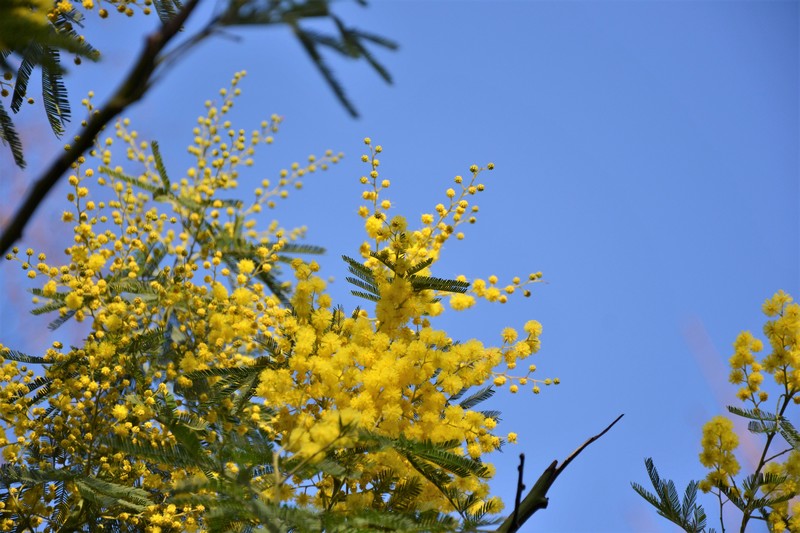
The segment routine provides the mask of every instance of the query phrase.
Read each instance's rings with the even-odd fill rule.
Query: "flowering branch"
[[[144,46],[137,61],[126,78],[108,102],[93,115],[81,133],[63,154],[57,158],[36,182],[0,237],[0,254],[5,254],[13,244],[21,237],[25,226],[45,197],[63,174],[92,146],[95,138],[106,125],[129,106],[141,99],[149,87],[151,79],[159,63],[159,54],[180,30],[199,2],[199,0],[189,0],[170,20],[162,24],[160,28],[146,37]]]

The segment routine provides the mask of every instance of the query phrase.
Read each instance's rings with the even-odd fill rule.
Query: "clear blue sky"
[[[236,115],[245,129],[274,112],[286,118],[274,148],[264,152],[251,179],[275,176],[276,169],[328,148],[347,153],[343,164],[314,177],[275,214],[287,226],[307,224],[308,242],[327,246],[324,271],[335,277],[334,294],[347,295],[341,254],[355,255],[363,237],[358,217],[361,139],[368,135],[385,147],[381,172],[393,182],[393,199],[400,212],[414,217],[440,201],[453,176],[466,172],[471,163],[495,162],[496,170],[487,176],[479,224],[468,228],[467,240],[449,245],[436,276],[497,274],[502,280],[541,269],[548,283],[535,286],[533,298],[453,316],[444,325],[456,339],[472,336],[494,343],[503,327],[535,318],[544,325],[543,346],[535,361],[544,374],[561,377],[562,384],[539,395],[498,393],[491,403],[503,412],[502,430],[519,432],[519,444],[492,458],[497,466],[496,493],[512,504],[518,453],[526,453],[528,486],[552,459],[560,460],[622,412],[625,419],[578,458],[552,488],[549,508],[536,514],[525,531],[568,532],[672,531],[629,487],[630,481],[647,482],[642,459],[651,455],[662,473],[681,486],[705,474],[697,459],[701,424],[734,401],[734,387],[727,385],[727,362],[735,336],[743,328],[761,332],[761,302],[780,288],[800,299],[800,231],[798,69],[798,5],[797,1],[701,2],[377,2],[366,9],[346,3],[336,7],[346,22],[399,41],[398,53],[377,53],[397,80],[387,87],[364,65],[329,59],[363,116],[355,122],[348,117],[286,29],[243,31],[243,41],[211,40],[181,63],[129,114],[144,138],[158,139],[169,165],[185,168],[189,131],[205,100],[226,84],[235,70],[248,69]],[[137,24],[95,24],[94,41],[107,55],[99,66],[82,65],[69,85],[75,104],[92,87],[101,103],[140,44],[134,33],[155,23],[140,17]],[[54,145],[38,110],[23,121],[33,173],[15,174],[5,151],[0,157],[2,209],[10,209],[24,184],[50,158]],[[3,342],[30,351],[47,344],[46,320],[18,316],[27,298],[17,285],[18,271],[3,265],[0,275],[9,294],[22,300],[2,308]],[[59,249],[69,236],[53,230],[63,194],[39,213],[28,242]],[[714,501],[706,499],[708,514],[716,520]]]

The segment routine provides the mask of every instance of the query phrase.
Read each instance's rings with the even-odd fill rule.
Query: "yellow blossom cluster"
[[[263,207],[271,208],[311,174],[341,160],[330,151],[279,171],[277,179],[261,179],[249,201],[236,194],[244,182],[253,183],[253,156],[260,145],[270,144],[281,120],[277,115],[248,133],[227,120],[245,73],[237,73],[218,104],[208,101],[187,149],[194,162],[172,180],[157,144],[142,140],[126,118],[89,154],[100,163],[94,168],[83,157],[73,165],[63,219],[74,231],[63,265],[31,250],[9,254],[35,283],[36,313],[57,312],[53,328],[71,320],[88,323],[89,333],[80,345],[67,348],[57,342],[41,356],[31,356],[0,346],[0,450],[8,467],[48,471],[56,487],[22,481],[0,495],[0,530],[13,529],[13,520],[56,529],[92,493],[100,522],[111,528],[140,527],[152,532],[204,530],[226,501],[242,514],[241,499],[342,514],[401,508],[411,516],[456,514],[465,520],[500,511],[503,505],[489,494],[487,482],[494,469],[481,458],[517,436],[499,434],[497,414],[474,407],[492,395],[491,385],[548,385],[559,380],[532,380],[530,374],[514,377],[497,369],[504,364],[509,370],[539,350],[542,325],[531,319],[521,330],[503,329],[501,346],[491,347],[473,338],[459,343],[431,324],[445,310],[440,297],[454,293],[451,308],[471,308],[476,298],[503,302],[520,287],[540,279],[540,272],[500,288],[497,280],[443,280],[430,276],[445,243],[463,221],[474,222],[477,209],[469,199],[485,187],[476,181],[482,169],[472,166],[470,180],[456,179],[461,191],[446,190],[448,201],[422,217],[422,228],[411,231],[404,216],[386,217],[392,202],[378,195],[390,185],[378,177],[380,145],[372,148],[365,206],[360,209],[370,242],[361,246],[363,263],[352,262],[376,305],[349,313],[332,301],[316,262],[290,258],[304,229],[286,230],[273,221],[262,229]],[[294,279],[281,281],[282,266],[290,268]],[[126,161],[117,165],[112,150],[124,153]]]
[[[711,470],[700,487],[706,491],[713,487],[722,486],[729,487],[730,479],[739,472],[740,466],[733,452],[738,447],[739,441],[738,437],[734,431],[732,421],[722,416],[717,416],[703,426],[703,434],[701,443],[703,448],[700,458],[701,463]]]
[[[769,319],[762,330],[768,341],[768,353],[758,357],[765,349],[764,343],[747,330],[739,334],[733,346],[734,352],[729,361],[731,367],[730,382],[741,386],[736,395],[750,409],[730,408],[733,413],[750,419],[751,431],[765,434],[767,439],[755,472],[757,483],[737,483],[735,477],[741,468],[734,454],[739,439],[730,420],[720,416],[715,417],[704,426],[700,462],[711,470],[699,486],[706,492],[717,489],[719,498],[738,499],[737,507],[744,510],[743,529],[756,509],[747,509],[748,503],[762,497],[758,506],[760,517],[767,522],[771,531],[800,531],[800,505],[795,501],[800,492],[800,452],[797,448],[800,437],[793,425],[791,412],[800,402],[800,307],[785,291],[779,291],[763,303],[763,312]],[[770,447],[782,441],[786,446],[780,451],[773,451]],[[774,393],[765,378],[770,375],[777,387]]]

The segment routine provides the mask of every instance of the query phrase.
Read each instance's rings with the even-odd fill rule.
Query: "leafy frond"
[[[149,493],[143,489],[119,484],[89,476],[82,476],[74,480],[83,497],[100,505],[104,508],[110,508],[121,507],[138,512],[146,510],[147,506],[152,504]]]
[[[452,395],[447,399],[446,404],[447,405],[452,405],[453,403],[454,402],[458,400],[468,391],[470,387],[464,387],[456,393]]]
[[[379,252],[370,252],[370,256],[378,260],[393,272],[397,271],[396,263],[389,259],[389,252],[386,250],[382,250]]]
[[[157,291],[152,286],[149,282],[125,277],[120,279],[111,281],[108,282],[108,287],[112,294],[119,294],[128,293],[139,296],[156,295]]]
[[[414,275],[409,278],[415,291],[429,290],[445,292],[464,293],[469,289],[469,283],[465,281],[452,280],[433,277],[421,276]]]
[[[173,18],[182,7],[182,3],[178,0],[154,0],[153,4],[156,10],[157,15],[162,23],[166,23]]]
[[[160,151],[159,146],[157,141],[151,141],[151,151],[154,158],[156,169],[162,182],[162,187],[165,192],[171,191],[171,185]],[[158,5],[171,4],[171,0],[163,0],[160,2],[156,2],[156,8],[158,11]],[[174,11],[173,11],[170,16],[174,15]]]
[[[260,347],[268,352],[271,356],[276,356],[280,355],[280,350],[277,343],[273,337],[261,334],[257,334],[253,339]]]
[[[363,298],[370,301],[377,302],[381,299],[379,297],[369,293],[367,293],[360,291],[356,291],[352,290],[351,294],[358,297]]]
[[[320,246],[296,243],[286,243],[281,249],[282,253],[295,254],[303,254],[320,255],[325,253],[325,248]]]
[[[70,119],[71,112],[66,90],[63,80],[60,65],[60,55],[57,49],[46,47],[43,52],[49,59],[48,63],[55,64],[56,68],[48,64],[43,63],[41,67],[42,81],[42,94],[45,111],[52,130],[58,138],[64,133],[66,124]]]
[[[645,459],[646,469],[652,485],[655,490],[655,494],[651,493],[638,483],[632,483],[632,489],[657,509],[658,514],[676,524],[684,530],[690,533],[698,533],[704,530],[706,523],[706,515],[703,507],[696,503],[697,485],[696,481],[691,481],[685,490],[682,503],[679,497],[673,481],[661,479],[651,458]]]
[[[66,469],[34,469],[22,466],[5,463],[0,466],[0,484],[9,485],[16,483],[39,484],[48,482],[69,481],[74,479],[77,475]]]
[[[453,441],[448,441],[441,443],[435,443],[429,440],[419,441],[413,441],[401,437],[392,441],[393,448],[408,459],[412,456],[437,466],[459,477],[466,477],[472,475],[485,478],[489,470],[482,462],[447,451],[455,447],[460,443]]]
[[[65,313],[52,321],[48,324],[48,328],[50,331],[54,331],[69,320],[75,315],[75,310],[69,310]]]
[[[317,48],[319,40],[314,33],[302,28],[296,23],[289,24],[295,35],[306,52],[336,97],[342,105],[352,117],[358,117],[358,113],[350,100],[347,96],[342,85],[335,76],[332,70],[325,61]]]
[[[363,281],[373,286],[376,286],[376,282],[372,270],[355,260],[345,255],[342,255],[342,259],[348,264],[348,271]]]
[[[330,16],[334,21],[341,36],[343,47],[348,55],[354,58],[363,57],[387,84],[391,84],[392,80],[391,76],[386,68],[376,60],[372,54],[362,42],[362,39],[395,51],[398,47],[397,43],[388,39],[360,31],[356,29],[346,27],[342,21],[334,15]]]
[[[782,418],[779,425],[779,432],[794,450],[800,451],[800,432],[786,419]]]
[[[750,496],[755,495],[760,488],[766,485],[779,485],[783,483],[788,479],[788,475],[781,475],[773,473],[759,473],[758,475],[752,474],[743,479],[742,484],[745,494],[745,496]],[[757,508],[762,505],[752,505],[752,508]]]
[[[0,139],[4,145],[9,145],[16,165],[21,168],[25,168],[25,162],[23,154],[23,150],[21,141],[10,116],[7,112],[1,100],[0,102]]]
[[[758,421],[762,421],[777,420],[777,416],[775,414],[759,409],[746,409],[735,406],[727,406],[728,411],[741,417]]]
[[[762,434],[769,434],[778,432],[778,424],[773,421],[750,421],[748,424],[748,429],[751,433]]]
[[[433,258],[429,256],[429,258],[413,266],[406,271],[406,275],[413,275],[420,271],[429,266],[433,263]]]
[[[470,409],[476,405],[490,398],[495,394],[495,390],[490,387],[486,387],[472,394],[468,397],[459,403],[459,406],[465,410]]]
[[[38,356],[32,356],[16,350],[11,349],[0,351],[0,359],[11,360],[27,364],[44,364],[48,362],[45,358]]]
[[[151,193],[154,196],[163,192],[158,187],[143,180],[140,180],[121,171],[103,166],[100,166],[97,171],[111,178],[127,183],[133,186]]]
[[[423,487],[419,478],[408,478],[397,483],[391,491],[391,495],[386,504],[387,510],[392,511],[405,512],[413,510],[416,505],[416,499],[421,494]]]
[[[214,377],[221,377],[226,379],[235,380],[252,376],[261,372],[266,368],[274,366],[272,359],[268,357],[258,357],[255,362],[251,364],[233,367],[219,367],[196,370],[185,374],[187,378],[194,380],[195,379]]]
[[[494,419],[495,421],[499,421],[500,419],[501,412],[497,410],[483,410],[479,412],[484,416],[488,418]]]
[[[372,294],[379,297],[379,292],[378,288],[374,285],[365,282],[357,278],[351,277],[349,276],[344,279],[350,283],[362,289],[367,292]]]
[[[149,329],[136,334],[125,347],[123,351],[127,353],[138,354],[136,353],[149,354],[161,347],[164,342],[166,330],[160,326],[155,328]]]
[[[52,379],[44,376],[38,376],[26,385],[28,394],[38,390],[38,393],[33,397],[32,403],[36,404],[48,395],[53,381]]]
[[[16,74],[15,84],[10,106],[13,112],[17,113],[24,102],[27,95],[27,89],[31,74],[36,65],[40,63],[43,52],[42,46],[35,42],[31,42],[23,49],[19,53],[21,57],[21,61]]]
[[[149,442],[140,440],[134,443],[131,439],[124,439],[114,436],[106,440],[106,444],[113,449],[121,451],[129,455],[148,460],[174,468],[189,467],[210,467],[209,461],[203,454],[191,453],[182,446],[170,445],[156,446]]]
[[[64,301],[63,303],[63,298],[56,299],[41,306],[31,309],[30,313],[34,315],[39,315],[49,313],[60,309],[65,306]]]

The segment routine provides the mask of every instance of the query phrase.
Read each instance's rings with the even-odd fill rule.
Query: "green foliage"
[[[45,113],[52,130],[58,136],[63,135],[65,125],[70,119],[70,107],[63,79],[64,69],[61,63],[61,52],[72,54],[78,63],[81,59],[97,60],[100,54],[75,31],[75,26],[81,24],[83,16],[75,10],[60,14],[49,21],[42,13],[40,18],[20,16],[20,10],[30,9],[26,2],[19,0],[9,0],[0,5],[0,71],[11,73],[15,82],[10,107],[15,114],[19,111],[28,94],[28,85],[33,69],[41,69],[42,99]],[[9,145],[16,163],[20,168],[25,166],[22,145],[11,118],[0,101],[0,140]]]
[[[646,500],[657,509],[658,513],[672,522],[688,533],[698,533],[705,530],[707,518],[703,507],[696,502],[698,483],[692,480],[685,489],[682,501],[679,497],[673,480],[662,480],[651,458],[646,458],[645,463],[649,478],[655,490],[655,495],[637,483],[632,483],[633,489]]]
[[[339,101],[353,118],[358,116],[358,112],[331,68],[327,64],[320,49],[326,48],[335,52],[344,57],[354,59],[364,59],[386,83],[391,83],[392,79],[388,71],[375,57],[367,47],[367,43],[391,50],[395,50],[399,47],[394,41],[378,35],[347,26],[339,17],[332,13],[329,0],[308,0],[299,2],[280,0],[231,0],[219,18],[219,24],[223,26],[287,24],[311,60]],[[328,19],[334,23],[336,33],[322,33],[304,26],[301,22],[308,19]]]
[[[378,260],[383,264],[395,275],[409,280],[415,292],[426,290],[442,292],[465,293],[469,288],[469,282],[418,275],[416,273],[424,269],[432,263],[432,259],[427,259],[409,268],[403,272],[399,272],[396,264],[388,258],[387,254],[371,252],[369,256]],[[380,291],[373,271],[354,259],[343,255],[342,259],[347,263],[348,271],[355,276],[344,278],[350,283],[362,290],[351,290],[352,295],[375,302],[380,301]],[[394,277],[389,277],[387,281],[391,282]]]

